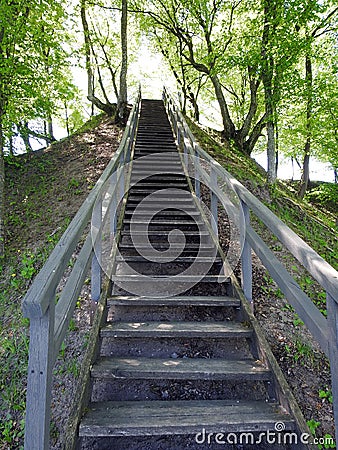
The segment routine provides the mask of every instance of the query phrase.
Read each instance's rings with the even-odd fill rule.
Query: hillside
[[[7,183],[7,255],[2,264],[0,283],[0,315],[1,319],[0,344],[0,450],[18,448],[22,445],[23,429],[22,421],[25,405],[25,379],[27,368],[27,321],[21,318],[20,302],[30,283],[118,146],[121,130],[110,123],[109,119],[100,117],[70,138],[54,144],[49,149],[30,156],[11,159],[6,167]],[[330,381],[327,361],[307,334],[301,322],[287,304],[267,273],[255,258],[255,281],[256,313],[263,326],[275,354],[299,401],[305,416],[318,435],[333,434],[332,410],[330,400]],[[278,183],[273,191],[266,188],[265,173],[252,159],[245,157],[226,145],[220,144],[204,132],[194,127],[194,132],[204,147],[237,178],[319,252],[333,267],[338,268],[338,245],[334,225],[338,211],[333,206],[331,212],[318,208],[307,202],[299,202],[286,183]],[[78,310],[82,312],[75,317],[71,329],[71,339],[61,351],[62,364],[58,366],[55,373],[57,390],[61,392],[72,391],[79,369],[78,359],[70,366],[75,350],[79,357],[85,346],[86,329],[83,322],[87,306],[85,297],[79,304]],[[60,448],[60,437],[66,402],[70,401],[68,392],[54,403],[53,436],[56,448]],[[296,261],[289,261],[290,266],[301,284],[308,287],[309,294],[315,298],[316,284],[298,268]],[[278,243],[256,222],[255,227],[268,238],[272,248],[278,248]],[[280,257],[285,261],[289,256],[279,248]],[[325,309],[325,304],[323,300],[320,308]],[[77,334],[81,334],[81,340],[77,341]]]
[[[121,129],[111,123],[110,119],[98,115],[89,122],[72,137],[56,143],[47,149],[28,156],[15,157],[7,160],[6,173],[6,212],[6,260],[1,261],[0,290],[0,450],[19,448],[22,443],[23,433],[23,416],[25,408],[25,381],[27,370],[28,330],[28,321],[21,317],[21,301],[29,285],[66,228],[116,150],[122,133]],[[55,384],[59,386],[59,391],[71,388],[78,373],[78,366],[74,365],[74,356],[68,342],[60,352],[64,361],[55,371]],[[72,322],[72,339],[76,342],[76,336],[79,326]],[[58,439],[60,425],[54,424],[52,435]],[[59,404],[56,416],[60,417],[66,405]]]

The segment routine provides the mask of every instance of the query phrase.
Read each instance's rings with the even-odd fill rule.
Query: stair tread
[[[107,300],[108,305],[128,305],[141,306],[143,305],[162,306],[225,306],[240,307],[240,300],[234,297],[222,296],[181,296],[158,298],[141,297],[131,296],[114,296]]]
[[[185,211],[183,211],[179,209],[174,209],[172,206],[172,209],[161,209],[158,213],[156,208],[156,215],[162,217],[181,216],[185,217],[196,216],[201,216],[201,213],[197,210],[189,211],[189,213]],[[126,210],[125,214],[139,216],[147,215],[148,216],[153,212],[146,209],[142,209],[143,205],[134,210],[134,208],[132,211],[126,208]]]
[[[154,283],[166,283],[172,284],[180,282],[181,283],[186,283],[209,282],[214,283],[230,282],[230,278],[219,275],[144,275],[140,274],[134,275],[130,274],[120,275],[115,275],[115,274],[111,276],[112,281],[121,282],[134,282],[141,283],[139,282]]]
[[[149,322],[116,322],[110,323],[101,329],[101,336],[125,337],[129,336],[138,337],[202,337],[206,338],[227,337],[250,337],[252,333],[252,329],[238,322],[163,322],[147,321]]]
[[[277,404],[260,401],[203,400],[180,401],[136,401],[114,402],[101,402],[90,404],[91,408],[85,416],[80,425],[79,432],[80,436],[114,436],[139,435],[194,434],[202,432],[202,428],[207,428],[207,432],[234,432],[274,430],[275,424],[281,422],[285,425],[285,429],[294,429],[294,422],[290,416],[282,411]]]
[[[175,219],[170,220],[167,218],[157,218],[149,217],[149,220],[143,220],[140,218],[125,219],[123,224],[129,224],[131,223],[135,225],[185,225],[183,226],[192,225],[205,225],[204,221],[198,220],[185,220],[179,219],[181,220]]]
[[[170,232],[174,237],[175,235],[175,230],[157,230],[159,231],[153,230],[149,230],[148,235],[153,235],[155,234],[156,236],[163,235],[168,235]],[[207,231],[185,231],[184,233],[185,237],[192,236],[210,236],[209,232]],[[121,231],[122,235],[128,235],[132,234],[135,235],[140,235],[144,236],[144,231],[135,230],[131,232],[130,230],[123,230]]]
[[[215,250],[215,246],[210,244],[196,243],[186,243],[184,247],[185,249],[190,250],[194,249],[199,250],[209,250],[213,252]],[[155,249],[164,248],[168,248],[169,244],[168,241],[164,241],[166,242],[160,243],[161,242],[151,244],[151,251],[154,247]],[[135,249],[135,245],[132,243],[120,243],[118,248],[122,248]],[[182,249],[182,244],[179,244],[171,243],[169,248],[176,249]],[[137,249],[149,249],[149,244],[143,244],[137,245]]]
[[[221,257],[205,257],[201,256],[195,257],[179,256],[174,259],[168,261],[168,258],[170,258],[170,254],[164,256],[149,256],[143,255],[145,256],[117,256],[115,260],[118,262],[141,262],[152,263],[154,262],[162,264],[169,263],[173,263],[177,264],[182,263],[196,263],[194,264],[203,263],[201,264],[208,263],[222,263],[223,261]]]
[[[268,380],[270,377],[270,370],[265,367],[260,361],[250,360],[205,359],[201,358],[168,358],[164,359],[160,358],[120,358],[102,357],[92,368],[91,374],[95,378],[134,378],[151,379],[155,378],[168,379],[227,379],[246,380],[250,379],[259,380]]]

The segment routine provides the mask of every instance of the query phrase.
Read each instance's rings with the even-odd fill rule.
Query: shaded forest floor
[[[5,260],[1,261],[0,288],[0,450],[21,448],[23,440],[28,339],[28,321],[21,316],[21,301],[31,282],[117,148],[121,135],[121,130],[110,123],[109,119],[103,118],[102,122],[94,121],[83,130],[70,138],[54,144],[48,149],[27,157],[11,158],[6,167],[6,204],[7,251]],[[334,435],[328,362],[306,331],[304,326],[258,261],[255,257],[254,280],[255,310],[275,354],[313,431],[319,437],[329,434]],[[338,247],[335,224],[338,213],[337,204],[330,202],[330,210],[316,208],[309,202],[300,202],[296,199],[292,186],[280,182],[272,192],[265,186],[265,173],[256,163],[224,145],[220,145],[200,130],[194,129],[202,145],[237,178],[278,215],[334,267],[338,269]],[[58,364],[55,369],[54,389],[62,394],[53,405],[55,411],[52,428],[52,437],[56,448],[62,448],[61,439],[65,418],[61,412],[68,409],[78,373],[81,356],[86,344],[86,333],[88,326],[88,296],[90,279],[88,280],[77,306],[77,313],[72,322],[67,343],[61,350]],[[314,281],[288,254],[260,223],[254,223],[255,227],[267,240],[316,304],[325,312],[325,299]]]

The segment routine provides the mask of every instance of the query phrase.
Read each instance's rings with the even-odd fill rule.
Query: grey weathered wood
[[[130,305],[137,306],[143,305],[152,306],[182,306],[186,305],[193,306],[205,306],[234,307],[239,308],[241,304],[240,300],[236,298],[224,296],[181,296],[158,298],[139,297],[131,296],[117,296],[108,298],[107,303],[109,306],[116,305],[126,306]]]
[[[200,187],[200,177],[199,158],[199,154],[196,142],[193,143],[194,158],[195,174],[194,173],[195,179],[195,193],[197,198],[200,198],[201,194]]]
[[[117,226],[117,212],[118,202],[116,189],[117,179],[117,173],[118,172],[114,171],[110,178],[110,182],[112,187],[114,187],[114,191],[111,202],[110,209],[110,232],[112,237],[114,237],[116,232]]]
[[[338,272],[331,266],[303,240],[285,224],[268,208],[264,205],[247,189],[206,152],[198,146],[198,154],[212,165],[220,177],[225,179],[235,189],[241,200],[247,204],[252,210],[269,228],[275,235],[288,249],[322,286],[325,290],[329,292],[338,304]],[[183,124],[187,136],[196,149],[197,142],[194,136],[185,121],[183,116],[179,111],[178,118]]]
[[[160,255],[158,256],[152,256],[151,259],[146,256],[120,256],[116,257],[116,261],[119,262],[160,262],[158,263],[164,262],[187,263],[222,263],[222,258],[218,257],[205,257],[201,256],[195,257],[178,256],[173,259],[168,258],[168,254],[166,257]]]
[[[127,128],[116,153],[106,167],[101,176],[81,206],[68,227],[50,255],[43,267],[34,280],[22,303],[22,308],[24,316],[30,318],[43,316],[53,298],[54,293],[61,277],[67,266],[74,250],[91,216],[96,199],[103,186],[117,166],[121,154],[124,148],[129,130]],[[140,101],[140,95],[139,95],[135,105]],[[135,118],[135,108],[132,113]]]
[[[328,330],[328,322],[311,300],[302,290],[280,261],[276,258],[274,254],[266,245],[260,237],[251,227],[247,227],[246,232],[248,241],[255,252],[269,272],[296,311],[320,345],[325,354],[329,356],[329,350],[328,345],[330,336]]]
[[[189,231],[185,233],[185,236],[198,236],[203,237],[201,236],[209,237],[209,235],[208,231]],[[169,231],[171,230],[158,230],[152,231],[154,230],[148,230],[148,234],[149,236],[153,235],[160,236],[168,236]],[[144,236],[144,231],[134,230],[133,230],[131,234],[130,230],[123,230],[122,234],[128,235],[132,234],[133,235],[139,235]]]
[[[251,303],[253,308],[252,287],[252,261],[251,248],[249,243],[246,237],[246,228],[250,226],[250,213],[249,209],[246,204],[242,201],[242,208],[244,219],[244,226],[241,231],[242,231],[243,247],[241,255],[241,270],[242,286],[244,294],[247,300]]]
[[[72,271],[64,288],[63,289],[55,309],[55,323],[54,338],[55,360],[66,333],[78,299],[91,262],[90,256],[92,253],[92,240],[89,234],[78,256]]]
[[[211,166],[210,181],[210,196],[211,222],[211,226],[214,233],[217,238],[218,235],[218,198],[214,190],[215,189],[217,189],[217,175]]]
[[[294,423],[290,416],[280,411],[278,405],[264,402],[241,402],[222,400],[196,401],[157,401],[145,402],[141,401],[129,402],[106,402],[94,404],[80,425],[79,436],[133,436],[191,434],[202,432],[202,428],[206,428],[210,432],[235,432],[273,430],[276,422],[283,422],[286,430],[294,429]]]
[[[338,413],[338,305],[336,301],[332,297],[330,294],[327,294],[327,313],[329,328],[330,335],[329,344],[329,354],[331,374],[331,379],[333,399],[333,404],[334,416],[337,423]],[[336,424],[335,431],[335,438],[337,444],[338,442],[338,427]]]
[[[327,291],[330,293],[338,304],[338,272],[331,266],[303,240],[264,205],[245,188],[238,181],[234,182],[236,191],[239,195],[253,211],[265,224],[274,234],[298,260],[311,274],[321,285]]]
[[[43,317],[31,318],[30,325],[30,347],[28,367],[28,371],[25,426],[25,440],[24,445],[26,450],[49,450],[51,393],[52,385],[52,371],[54,359],[53,349],[54,350],[53,340],[54,336],[54,302],[52,302]]]
[[[240,198],[244,203],[248,205],[259,219],[261,219],[276,236],[311,274],[323,287],[330,294],[334,301],[338,303],[338,272],[321,257],[304,241],[276,216],[227,171],[216,161],[202,149],[197,144],[195,138],[185,121],[182,114],[178,112],[178,118],[183,124],[186,135],[194,147],[198,149],[199,156],[202,157],[212,165],[217,174],[233,187]],[[200,171],[208,181],[208,174],[200,167]],[[219,193],[219,198],[221,198],[221,193]]]
[[[70,413],[66,428],[64,431],[64,450],[73,450],[78,447],[75,444],[78,438],[78,425],[90,400],[90,367],[97,358],[99,354],[99,329],[104,319],[106,309],[105,300],[111,288],[108,278],[104,280],[103,291],[98,305],[94,313],[91,330],[89,331],[88,342],[80,368],[77,387],[72,405],[70,405]]]
[[[92,302],[97,303],[100,297],[101,291],[101,276],[102,268],[101,270],[102,260],[102,243],[99,233],[99,238],[95,240],[93,247],[93,252],[91,270],[91,298]],[[95,238],[96,236],[95,232],[100,233],[102,220],[102,194],[100,194],[94,206],[93,211],[91,223],[91,227],[92,235],[94,231]]]
[[[271,368],[271,372],[275,389],[276,400],[285,411],[291,411],[297,425],[297,430],[299,437],[303,432],[312,435],[298,404],[282,371],[275,357],[267,340],[265,333],[262,329],[258,321],[254,315],[250,304],[246,301],[243,293],[238,284],[237,280],[233,275],[233,286],[242,303],[242,308],[243,320],[248,320],[253,328],[252,345],[256,347],[257,354],[253,355]],[[299,446],[298,444],[297,449],[301,450],[309,449],[309,445]]]
[[[147,379],[180,379],[231,380],[241,381],[254,380],[269,380],[271,377],[270,370],[265,367],[261,362],[252,360],[202,359],[204,358],[184,358],[170,359],[148,358],[111,358],[107,357],[101,359],[93,366],[91,371],[92,377],[102,379],[122,378]]]
[[[132,322],[128,323],[122,322],[118,322],[108,325],[101,330],[102,337],[137,337],[141,338],[146,337],[176,337],[209,338],[221,338],[230,337],[234,338],[251,337],[252,331],[250,328],[239,323],[227,322],[151,322]]]
[[[112,281],[120,282],[141,283],[139,282],[158,283],[162,283],[167,282],[172,284],[176,282],[185,283],[193,283],[201,281],[211,283],[215,283],[228,282],[229,278],[222,275],[170,275],[169,277],[166,275],[130,275],[112,275]]]
[[[67,329],[70,318],[74,310],[77,298],[80,291],[90,263],[90,256],[92,252],[92,246],[100,242],[103,226],[108,216],[108,204],[103,218],[102,214],[94,217],[94,224],[96,228],[92,236],[88,236],[69,277],[55,310],[55,291],[83,232],[89,221],[97,198],[101,196],[106,182],[119,163],[120,155],[124,153],[127,137],[137,124],[135,114],[140,98],[140,94],[131,114],[132,127],[127,127],[120,144],[119,148],[77,213],[32,284],[23,301],[22,306],[24,315],[30,318],[30,337],[28,378],[26,411],[25,450],[44,450],[49,448],[50,406],[52,375],[52,369],[57,353]]]

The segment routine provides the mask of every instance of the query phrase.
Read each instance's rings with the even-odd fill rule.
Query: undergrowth
[[[6,231],[5,254],[0,261],[0,450],[23,449],[24,423],[29,337],[29,320],[22,316],[21,302],[34,277],[39,271],[70,222],[71,218],[86,197],[111,156],[99,152],[92,145],[93,138],[97,139],[99,135],[89,132],[103,119],[101,114],[89,122],[72,137],[53,144],[49,150],[16,157],[10,156],[5,158],[6,182],[5,200],[6,204],[5,229]],[[75,366],[69,370],[76,371]]]
[[[226,170],[246,187],[333,267],[338,271],[338,242],[337,238],[338,186],[331,183],[316,183],[311,185],[311,189],[303,201],[297,197],[294,184],[279,180],[271,187],[266,184],[266,173],[254,159],[244,155],[231,145],[221,142],[219,133],[211,135],[188,120],[190,126],[195,136],[203,148],[221,164]],[[297,364],[304,365],[311,370],[327,374],[329,380],[329,366],[325,356],[319,356],[318,352],[304,336],[305,324],[286,300],[278,287],[266,270],[258,281],[258,289],[271,305],[284,304],[291,318],[289,322],[288,335],[278,347],[278,351],[282,351],[282,359],[284,359],[287,372]],[[251,213],[251,222],[254,228],[263,238],[270,248],[290,272],[302,289],[325,317],[327,316],[326,303],[326,294],[319,284],[283,246],[264,224]],[[326,433],[320,422],[316,418],[316,411],[312,411],[308,424],[314,436],[320,436],[320,432],[324,433],[326,437],[332,438],[331,434]],[[318,398],[325,402],[332,403],[332,394],[330,386],[326,385],[318,388]],[[331,444],[327,446],[319,445],[318,448],[336,448]],[[276,335],[271,341],[276,343]]]

